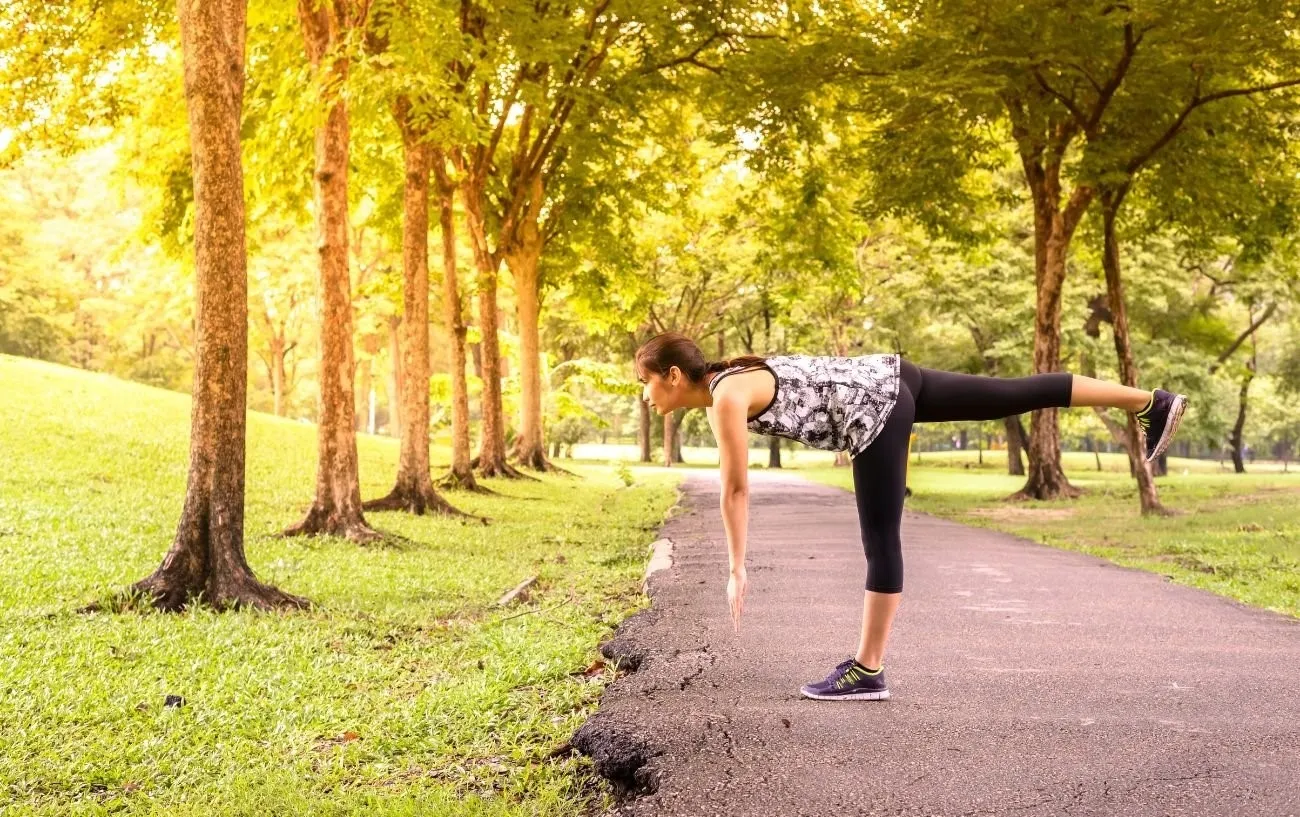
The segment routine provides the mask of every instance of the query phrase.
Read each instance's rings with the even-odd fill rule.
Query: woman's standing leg
[[[882,430],[868,447],[852,459],[856,502],[867,564],[867,573],[861,635],[855,659],[867,669],[880,669],[892,622],[901,600],[903,569],[901,546],[901,522],[905,492],[908,448],[915,410],[911,387],[917,385],[916,380],[905,374],[898,399]]]
[[[800,692],[806,697],[821,700],[853,699],[882,700],[891,697],[883,671],[883,656],[890,629],[901,599],[903,569],[900,538],[904,496],[908,446],[915,404],[905,375],[897,402],[876,438],[853,458],[854,489],[864,548],[868,560],[861,634],[856,656],[839,664],[824,681],[802,685]]]

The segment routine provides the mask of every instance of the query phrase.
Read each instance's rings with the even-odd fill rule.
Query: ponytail
[[[743,367],[757,365],[764,362],[765,358],[753,355],[745,355],[721,361],[714,361],[706,364],[706,374],[723,371],[735,367]]]

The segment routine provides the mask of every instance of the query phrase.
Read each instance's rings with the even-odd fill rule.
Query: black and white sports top
[[[837,451],[846,450],[855,456],[868,446],[880,432],[895,404],[900,391],[900,354],[874,354],[850,357],[791,355],[768,357],[763,363],[732,367],[716,374],[708,384],[711,393],[719,380],[728,375],[764,367],[772,372],[776,380],[773,400],[758,414],[747,421],[749,431],[794,439],[814,448]]]

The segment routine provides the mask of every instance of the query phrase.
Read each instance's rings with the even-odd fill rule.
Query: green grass
[[[188,397],[65,368],[0,355],[0,781],[5,815],[163,814],[174,815],[572,815],[608,804],[609,794],[583,757],[546,758],[592,711],[614,667],[589,680],[572,677],[597,657],[596,646],[620,621],[646,604],[640,588],[649,543],[674,500],[677,474],[634,467],[635,485],[627,488],[607,466],[577,465],[580,479],[549,475],[540,482],[489,481],[502,496],[448,495],[457,507],[492,518],[490,527],[396,514],[371,514],[372,525],[401,536],[370,548],[331,538],[278,539],[273,534],[299,518],[312,497],[315,463],[315,427],[262,415],[250,416],[246,548],[258,577],[316,602],[312,612],[288,613],[77,614],[77,607],[122,589],[158,566],[178,520],[187,472]],[[363,497],[389,490],[399,454],[394,440],[363,436],[359,441]],[[540,576],[530,602],[508,611],[494,607],[497,597],[532,573]],[[171,693],[186,698],[180,708],[163,707]]]
[[[1047,545],[1086,552],[1125,565],[1161,573],[1176,581],[1292,616],[1300,616],[1300,474],[1276,472],[1238,474],[1219,471],[1217,463],[1170,458],[1170,476],[1156,479],[1162,504],[1178,513],[1174,517],[1142,516],[1124,454],[1102,455],[1104,471],[1098,472],[1093,454],[1067,453],[1062,460],[1072,483],[1086,491],[1079,500],[1008,502],[1002,500],[1023,486],[1025,478],[1006,475],[1005,454],[986,452],[984,468],[976,467],[970,452],[923,454],[921,467],[912,457],[908,482],[913,491],[906,507],[968,524],[1009,532]],[[848,469],[823,466],[798,470],[805,477],[852,490],[852,475]]]

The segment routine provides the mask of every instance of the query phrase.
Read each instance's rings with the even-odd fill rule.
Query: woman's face
[[[685,378],[681,371],[675,366],[671,366],[667,375],[661,375],[651,372],[644,372],[640,380],[644,385],[642,397],[656,413],[663,415],[667,414],[679,407],[680,403],[678,396],[685,383]]]

